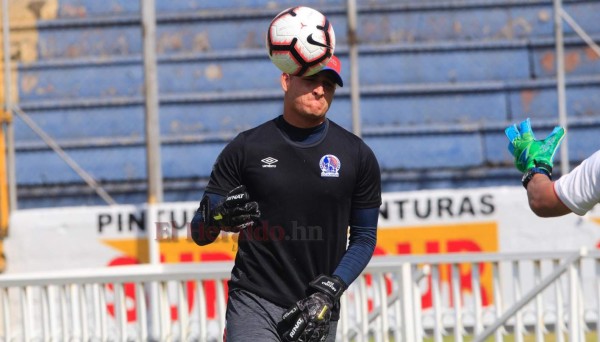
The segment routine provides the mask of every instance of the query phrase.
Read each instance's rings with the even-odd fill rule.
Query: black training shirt
[[[238,185],[246,185],[251,199],[258,202],[261,213],[261,225],[240,232],[238,249],[229,288],[243,288],[265,298],[282,307],[288,307],[307,295],[308,283],[320,274],[331,275],[346,251],[347,235],[351,209],[380,207],[381,201],[380,173],[377,161],[372,151],[361,139],[328,119],[325,123],[325,131],[320,140],[308,145],[294,142],[283,131],[289,132],[280,117],[240,134],[225,147],[215,163],[206,191],[223,195]]]

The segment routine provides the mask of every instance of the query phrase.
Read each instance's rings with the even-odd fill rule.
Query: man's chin
[[[304,117],[305,116],[308,120],[312,120],[317,121],[315,122],[321,121],[325,118],[326,114],[325,112],[318,112],[314,113],[305,113]]]
[[[318,116],[314,115],[312,116],[306,116],[306,122],[309,122],[316,126],[317,125],[321,124],[325,119],[325,115],[322,115]]]

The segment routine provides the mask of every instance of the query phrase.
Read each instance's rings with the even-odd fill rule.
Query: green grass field
[[[586,334],[585,342],[598,342],[598,336],[596,332],[591,332]],[[556,342],[557,340],[555,334],[545,334],[544,337],[544,342]],[[515,340],[514,335],[503,335],[503,342],[514,342]],[[526,342],[535,342],[535,335],[531,334],[531,335],[524,336],[523,341]],[[448,336],[443,338],[443,342],[451,342],[455,341],[452,336]],[[471,336],[465,336],[464,342],[471,342],[474,338]],[[435,340],[432,338],[426,338],[422,341],[427,342],[432,342]],[[495,339],[492,337],[488,339],[487,338],[486,342],[495,342]],[[568,341],[568,334],[564,334],[564,341]],[[393,342],[394,341],[392,336],[390,336],[390,341]],[[369,340],[374,342],[374,339]]]
[[[586,334],[585,342],[593,342],[598,341],[598,337],[596,332]],[[557,341],[555,334],[547,334],[543,336],[545,342],[553,342]],[[526,342],[535,342],[535,335],[530,335],[524,336],[523,341]],[[510,335],[506,335],[502,337],[504,342],[514,342],[515,340],[514,336]],[[454,338],[450,336],[444,337],[443,342],[450,342],[454,341]],[[466,336],[464,339],[465,342],[469,342],[473,340],[473,337]],[[495,339],[493,337],[486,339],[486,342],[495,342]],[[434,342],[433,338],[425,338],[424,341],[429,342]],[[564,334],[564,341],[568,341],[568,334]]]

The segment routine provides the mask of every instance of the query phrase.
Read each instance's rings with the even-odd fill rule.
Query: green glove
[[[536,167],[547,171],[550,176],[552,172],[554,155],[564,137],[565,133],[564,129],[557,125],[550,134],[543,140],[536,140],[531,128],[530,119],[529,118],[521,122],[518,128],[516,124],[505,128],[505,133],[509,140],[508,149],[515,158],[515,165],[518,170],[522,172],[526,172],[530,169]]]

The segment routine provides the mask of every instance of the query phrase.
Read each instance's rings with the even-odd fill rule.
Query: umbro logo
[[[261,166],[264,168],[274,168],[277,166],[275,165],[274,165],[278,160],[272,157],[268,157],[261,160],[264,164]]]

